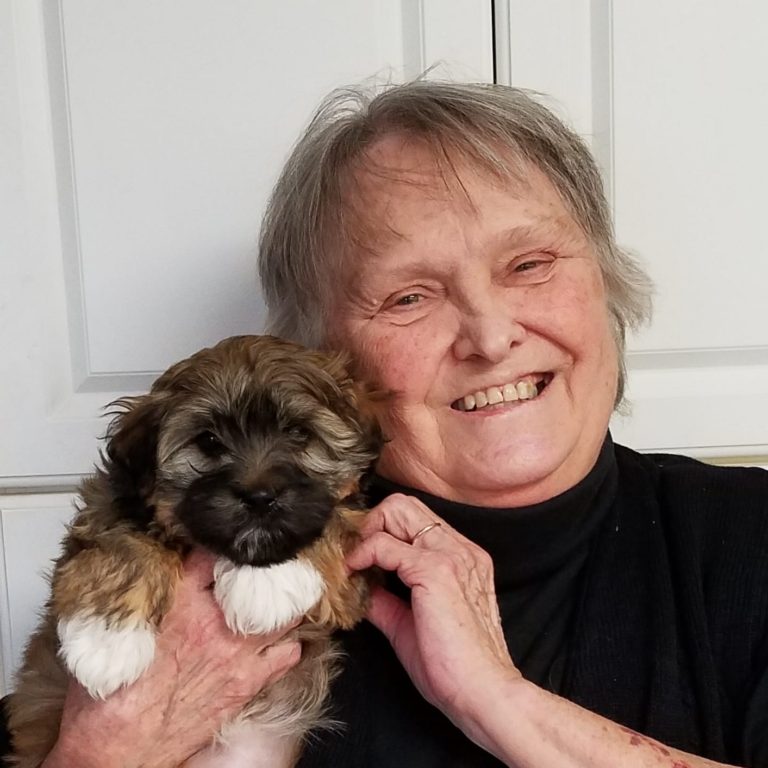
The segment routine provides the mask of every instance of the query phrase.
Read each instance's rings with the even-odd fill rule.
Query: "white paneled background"
[[[51,559],[58,551],[59,542],[64,533],[64,526],[71,516],[74,500],[73,494],[50,493],[43,495],[9,495],[2,498],[0,516],[0,543],[3,553],[3,588],[0,592],[0,609],[3,619],[0,623],[0,638],[4,647],[10,651],[11,667],[17,662],[27,638],[36,625],[38,608],[42,606],[48,595],[47,583],[44,577],[49,568]]]
[[[605,174],[621,243],[639,252],[659,285],[655,325],[630,342],[632,415],[614,421],[615,438],[639,449],[678,451],[726,462],[768,464],[768,313],[764,296],[768,278],[768,230],[764,227],[768,150],[762,137],[768,125],[768,6],[760,0],[397,0],[63,0],[0,0],[0,536],[0,687],[6,687],[46,589],[40,574],[54,553],[77,481],[93,465],[104,426],[98,409],[121,394],[145,389],[158,372],[195,349],[232,333],[259,331],[262,315],[253,260],[261,210],[285,155],[321,97],[333,87],[369,78],[403,80],[440,61],[436,76],[509,83],[535,89],[590,142]]]

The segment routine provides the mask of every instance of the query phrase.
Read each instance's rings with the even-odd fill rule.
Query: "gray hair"
[[[453,169],[451,157],[460,157],[500,179],[519,178],[520,162],[533,164],[546,175],[583,231],[594,245],[606,288],[607,304],[619,358],[619,370],[616,405],[622,401],[626,376],[625,339],[627,330],[637,328],[650,318],[652,283],[635,259],[617,246],[600,175],[591,153],[579,137],[525,90],[493,84],[467,84],[418,80],[401,85],[340,89],[327,96],[293,150],[275,186],[265,214],[259,242],[259,272],[268,310],[268,331],[309,346],[323,346],[326,341],[324,333],[345,253],[361,245],[359,216],[352,211],[344,189],[358,167],[365,167],[366,152],[378,139],[401,132],[428,142],[442,168]]]

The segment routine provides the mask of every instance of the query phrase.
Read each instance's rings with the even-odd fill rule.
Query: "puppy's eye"
[[[217,458],[226,452],[226,448],[222,442],[210,431],[204,431],[197,435],[192,442],[199,448],[202,453],[211,458]]]
[[[308,439],[312,435],[309,429],[299,424],[290,426],[287,430],[287,434],[291,437],[298,439],[304,440]]]

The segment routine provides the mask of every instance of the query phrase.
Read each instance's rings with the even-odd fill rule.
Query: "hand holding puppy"
[[[370,511],[362,531],[363,541],[347,559],[348,566],[355,570],[378,566],[397,575],[411,590],[410,606],[383,588],[373,590],[368,619],[387,636],[404,668],[421,694],[467,732],[471,731],[475,702],[486,699],[489,685],[502,679],[522,679],[508,652],[501,625],[495,593],[491,558],[486,552],[442,521],[418,499],[395,493]]]
[[[300,644],[287,638],[292,626],[266,636],[246,636],[233,634],[227,627],[210,589],[215,557],[197,549],[187,559],[172,608],[163,621],[157,640],[156,656],[148,670],[134,685],[120,690],[103,701],[93,700],[80,685],[73,683],[68,690],[58,742],[43,766],[49,768],[77,765],[81,768],[141,766],[145,768],[176,768],[199,749],[209,743],[223,722],[237,712],[263,688],[280,678],[300,660]]]

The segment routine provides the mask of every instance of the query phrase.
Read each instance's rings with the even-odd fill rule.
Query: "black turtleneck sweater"
[[[686,751],[736,765],[768,767],[768,472],[759,469],[717,468],[682,457],[639,454],[613,444],[608,437],[594,468],[580,484],[558,497],[530,507],[510,509],[482,508],[450,502],[377,479],[370,500],[374,504],[396,490],[418,495],[432,510],[492,554],[502,625],[512,658],[527,679],[610,719]],[[438,711],[423,700],[407,678],[383,635],[366,622],[341,637],[348,657],[333,690],[333,712],[347,727],[315,737],[300,762],[300,768],[494,768],[501,763],[474,745]],[[407,590],[393,577],[388,586],[407,598]],[[509,729],[518,728],[513,711],[509,713]]]
[[[492,555],[501,617],[511,656],[525,678],[612,720],[688,752],[739,765],[768,766],[768,472],[759,469],[717,468],[683,457],[639,454],[613,444],[608,436],[595,467],[581,483],[553,500],[523,508],[506,509],[474,507],[444,500],[377,479],[370,495],[373,504],[395,491],[410,493]],[[333,693],[334,715],[347,725],[343,730],[318,737],[306,750],[299,768],[494,768],[502,764],[472,743],[414,689],[383,636],[366,622],[341,638],[348,656]],[[388,587],[407,598],[407,590],[393,577]],[[510,711],[509,729],[517,727]]]

